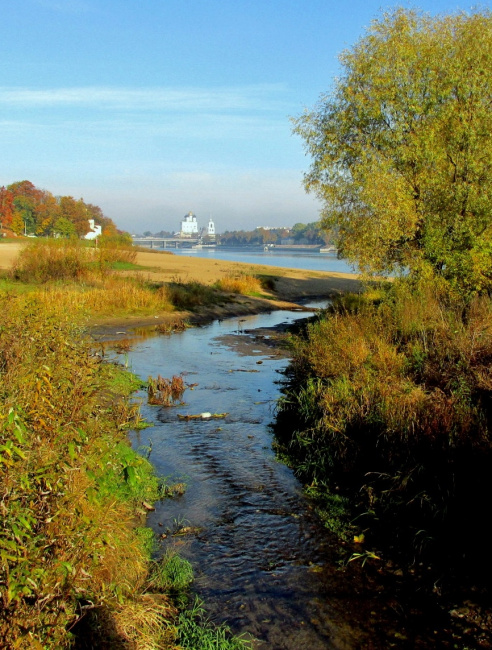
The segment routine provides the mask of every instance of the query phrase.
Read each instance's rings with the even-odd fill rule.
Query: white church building
[[[181,236],[188,237],[198,236],[198,225],[196,216],[190,211],[187,215],[186,214],[181,222],[181,231],[180,229]]]
[[[211,238],[215,239],[216,232],[215,231],[215,225],[211,217],[206,228],[199,230],[197,219],[195,215],[190,211],[187,215],[184,216],[181,222],[180,236],[192,238],[207,235]]]

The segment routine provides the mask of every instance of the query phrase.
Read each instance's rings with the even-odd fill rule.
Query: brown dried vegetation
[[[140,503],[155,500],[160,494],[158,482],[149,463],[130,448],[124,433],[135,411],[122,400],[104,400],[99,397],[107,394],[111,368],[94,357],[78,326],[63,305],[49,305],[36,297],[0,296],[2,319],[0,330],[0,637],[5,647],[28,648],[64,648],[70,645],[75,624],[95,609],[107,624],[103,635],[108,633],[109,622],[137,648],[151,647],[140,622],[146,606],[141,597],[147,581],[149,536],[145,530],[136,528],[136,511]],[[172,608],[164,599],[151,606],[162,624]]]
[[[489,475],[492,451],[492,301],[487,295],[464,302],[435,285],[398,282],[376,301],[349,298],[340,300],[329,313],[308,326],[304,336],[296,338],[291,384],[280,406],[277,431],[280,445],[290,455],[299,474],[308,481],[349,497],[356,512],[365,514],[358,524],[367,526],[366,537],[412,553],[439,549],[443,560],[450,555],[460,556],[467,566],[480,561],[477,547],[484,514],[492,497]],[[419,542],[425,537],[425,549]]]

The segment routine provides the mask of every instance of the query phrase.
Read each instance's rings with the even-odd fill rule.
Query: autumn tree
[[[4,228],[11,228],[13,216],[14,208],[13,202],[14,196],[12,192],[3,186],[0,189],[0,230]]]
[[[88,219],[90,218],[86,207],[82,199],[76,200],[70,196],[62,196],[59,201],[60,207],[60,217],[69,220],[74,225],[75,231],[78,236],[84,236],[89,230]]]
[[[31,181],[25,180],[8,185],[7,189],[13,196],[13,209],[12,228],[17,234],[26,233],[35,233],[36,229],[36,207],[42,196],[42,191],[37,189]]]
[[[54,231],[54,225],[60,217],[60,207],[56,198],[49,191],[43,191],[43,195],[36,207],[36,235],[51,235]]]
[[[488,11],[434,17],[398,8],[373,22],[366,35],[352,48],[341,55],[343,70],[331,93],[322,96],[317,106],[295,120],[294,131],[301,135],[313,162],[305,178],[306,189],[315,193],[323,202],[322,221],[324,228],[334,228],[342,254],[368,272],[390,272],[406,269],[415,274],[432,272],[445,278],[463,292],[492,290],[492,14]]]
[[[54,223],[52,228],[53,234],[59,237],[68,238],[76,236],[76,231],[73,222],[65,217],[59,217]]]
[[[25,180],[0,188],[0,226],[10,228],[17,234],[24,233],[42,235],[84,236],[89,230],[88,219],[94,219],[95,223],[101,226],[103,233],[109,236],[116,236],[119,232],[111,219],[105,216],[99,206],[87,204],[81,199],[76,200],[71,196],[56,197],[49,191],[37,188],[32,182]]]

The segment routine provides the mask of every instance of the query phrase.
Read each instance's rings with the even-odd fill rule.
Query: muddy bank
[[[132,316],[98,319],[92,321],[90,325],[91,331],[99,340],[106,339],[116,340],[120,338],[128,337],[131,333],[140,328],[159,328],[170,326],[175,322],[181,320],[193,325],[204,325],[217,320],[221,321],[230,318],[264,313],[281,310],[294,311],[311,311],[298,302],[292,301],[273,300],[237,295],[233,295],[230,302],[220,305],[213,305],[201,307],[198,311],[184,311],[166,312],[150,316]]]
[[[272,278],[275,288],[271,299],[237,295],[229,295],[229,301],[222,304],[205,306],[194,312],[185,312],[161,313],[146,317],[105,318],[93,322],[93,331],[99,335],[123,336],[118,331],[169,323],[179,317],[191,324],[203,324],[232,317],[263,313],[276,310],[304,310],[302,303],[308,299],[328,299],[343,292],[360,291],[362,286],[357,274],[350,274],[292,269],[180,256],[164,252],[138,251],[136,263],[146,269],[138,272],[139,275],[156,282],[199,282],[210,285],[231,274],[244,273]]]

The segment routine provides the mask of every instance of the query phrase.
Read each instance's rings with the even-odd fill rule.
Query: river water
[[[173,253],[178,255],[198,257],[209,259],[218,259],[227,261],[287,268],[304,269],[318,271],[348,273],[355,273],[354,268],[349,265],[346,260],[340,259],[333,253],[304,252],[270,250],[266,251],[241,248],[229,249],[218,247],[217,248],[191,249],[172,249]]]
[[[138,342],[128,356],[131,369],[142,378],[182,374],[189,387],[183,397],[184,404],[169,408],[147,405],[142,393],[142,415],[155,426],[133,434],[132,444],[152,448],[150,459],[159,474],[188,484],[184,495],[159,502],[147,520],[158,536],[167,533],[167,537],[159,542],[159,555],[172,545],[193,564],[196,579],[192,588],[206,603],[207,610],[216,622],[226,622],[234,632],[255,640],[254,648],[278,650],[363,649],[404,648],[428,647],[420,631],[402,615],[402,607],[353,563],[346,570],[339,567],[338,546],[319,521],[293,472],[274,458],[271,425],[288,358],[270,344],[274,325],[291,322],[307,314],[278,311],[268,314],[232,319],[168,336],[159,336]],[[177,415],[194,415],[204,412],[229,414],[224,419],[180,420]],[[186,526],[191,534],[174,536],[172,532]]]

